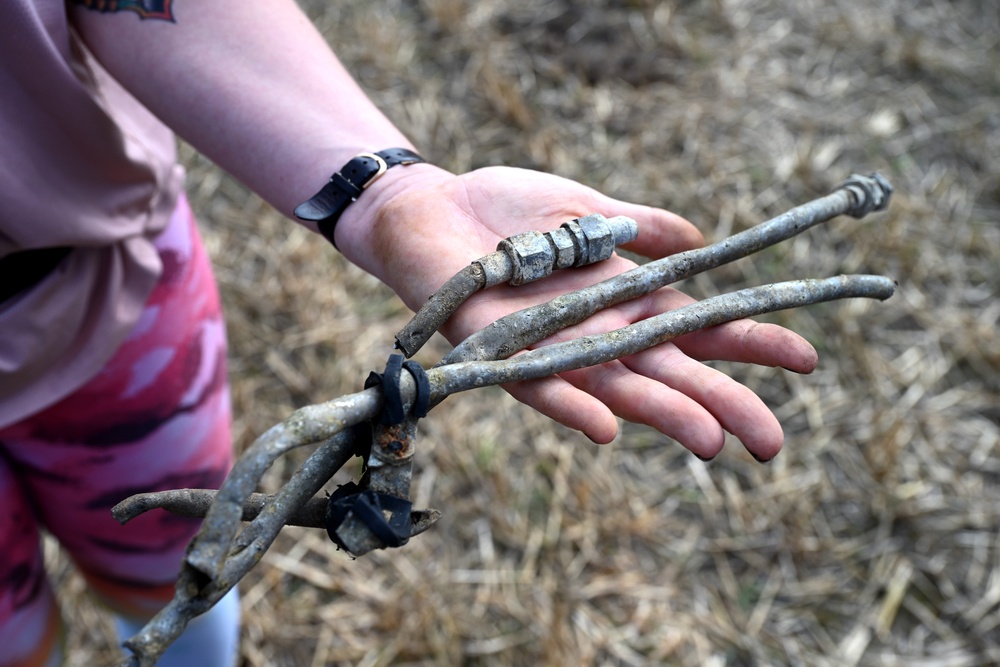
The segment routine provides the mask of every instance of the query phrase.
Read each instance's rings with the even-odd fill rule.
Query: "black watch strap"
[[[293,214],[300,219],[317,223],[320,231],[335,247],[334,232],[338,221],[344,210],[361,195],[366,188],[390,168],[397,166],[425,162],[423,158],[413,151],[401,148],[392,148],[372,153],[363,153],[354,157],[337,172],[333,174],[320,191],[310,199],[296,207]]]

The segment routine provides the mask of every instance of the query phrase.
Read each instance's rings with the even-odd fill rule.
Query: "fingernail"
[[[775,457],[767,458],[762,458],[757,455],[753,452],[748,450],[751,456],[759,463],[764,464],[769,463]]]
[[[717,455],[710,456],[706,457],[692,452],[694,456],[704,462],[710,462],[715,459]]]

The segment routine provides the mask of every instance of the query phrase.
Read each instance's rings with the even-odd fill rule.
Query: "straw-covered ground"
[[[394,665],[1000,665],[1000,300],[1000,53],[998,8],[986,0],[714,0],[679,2],[389,0],[355,3],[308,1],[308,11],[361,83],[431,161],[453,170],[507,164],[553,171],[622,198],[665,207],[693,220],[713,241],[825,193],[852,172],[882,171],[897,188],[890,210],[861,221],[839,219],[772,250],[682,285],[698,297],[777,280],[865,272],[889,275],[899,282],[898,294],[885,303],[853,301],[814,307],[770,317],[808,337],[822,353],[813,375],[721,364],[763,396],[786,429],[785,451],[769,465],[759,465],[734,441],[708,465],[650,429],[625,424],[618,440],[604,448],[539,416],[496,389],[453,396],[422,422],[414,486],[416,505],[443,509],[440,526],[401,549],[350,561],[317,531],[289,529],[242,586],[245,621],[241,658],[247,666]],[[380,368],[409,313],[387,290],[186,149],[192,194],[217,266],[230,326],[236,445],[241,448],[296,407],[358,390],[369,370]],[[109,663],[109,621],[80,595],[81,584],[64,566],[62,584],[75,601],[71,665]],[[449,348],[438,338],[418,359],[431,364]],[[273,469],[264,486],[272,491],[292,469],[291,463]]]

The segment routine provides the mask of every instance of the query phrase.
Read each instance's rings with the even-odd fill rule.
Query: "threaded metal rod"
[[[709,246],[676,254],[650,263],[578,291],[562,295],[548,302],[507,315],[467,338],[439,362],[439,366],[468,360],[505,358],[567,327],[581,322],[600,310],[650,293],[667,285],[742,258],[785,240],[838,215],[846,214],[858,217],[887,206],[893,188],[877,173],[870,176],[854,175],[831,194],[794,208],[779,216]]]
[[[555,270],[592,264],[610,258],[616,246],[635,240],[638,234],[638,224],[633,220],[622,215],[608,219],[597,213],[564,223],[559,229],[548,232],[529,231],[506,238],[498,243],[498,250],[472,263],[453,277],[434,293],[395,338],[395,345],[407,358],[415,354],[463,303],[478,290],[505,283],[517,286],[546,277]]]

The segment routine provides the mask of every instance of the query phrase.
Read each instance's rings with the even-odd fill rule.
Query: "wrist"
[[[397,166],[404,166],[426,162],[423,158],[413,151],[405,148],[392,148],[374,152],[361,152],[356,154],[331,176],[319,191],[310,198],[295,207],[294,216],[304,223],[314,223],[320,233],[336,247],[335,231],[343,213],[350,204],[356,201],[370,186],[390,169]]]
[[[386,237],[386,227],[396,224],[405,224],[405,216],[393,214],[393,202],[401,200],[404,194],[434,189],[454,179],[453,174],[437,166],[424,162],[389,169],[376,180],[353,202],[343,212],[337,225],[336,234],[337,248],[349,260],[385,282],[389,282],[390,267],[386,265],[386,248],[381,248],[380,244]],[[406,234],[404,230],[391,235],[398,238]]]

